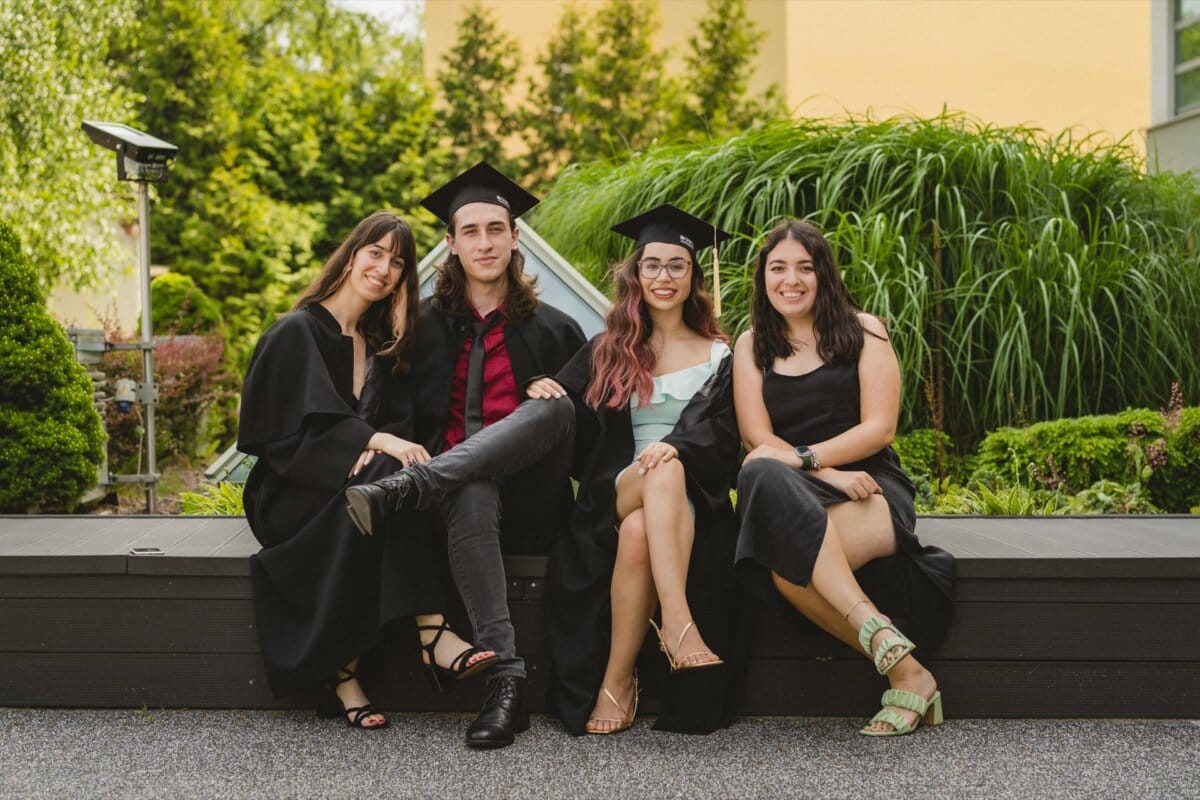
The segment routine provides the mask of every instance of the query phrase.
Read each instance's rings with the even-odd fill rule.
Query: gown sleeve
[[[584,403],[583,397],[592,378],[592,358],[594,338],[576,350],[575,355],[555,374],[555,379],[567,392],[575,406],[576,416],[576,429],[572,470],[571,475],[579,480],[590,455],[597,446],[600,430],[598,414]]]
[[[316,333],[310,323],[298,313],[284,318],[262,337],[251,360],[243,386],[238,447],[241,451],[265,459],[272,470],[289,482],[327,491],[337,491],[344,483],[347,475],[375,431],[338,392],[316,339]]]

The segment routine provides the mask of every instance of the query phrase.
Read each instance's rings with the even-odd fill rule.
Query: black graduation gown
[[[651,634],[639,658],[639,678],[645,694],[656,695],[665,702],[654,729],[703,734],[728,724],[734,712],[734,688],[744,662],[749,626],[741,625],[741,592],[732,567],[737,522],[728,496],[741,448],[732,396],[732,357],[728,355],[684,410],[674,430],[662,440],[676,448],[685,471],[688,496],[695,508],[695,536],[688,572],[686,592],[693,617],[707,644],[726,661],[726,669],[682,670],[667,684],[667,663]],[[634,460],[634,442],[629,408],[592,410],[581,401],[592,378],[592,341],[587,344],[556,377],[577,404],[577,431],[574,466],[580,485],[569,534],[555,541],[547,569],[547,635],[551,669],[551,707],[572,734],[581,736],[597,697],[608,656],[611,628],[610,586],[617,546],[615,477]]]
[[[379,456],[351,481],[346,476],[376,430],[411,439],[411,401],[404,381],[390,376],[386,362],[372,357],[359,401],[353,395],[353,343],[326,308],[317,303],[284,316],[262,336],[251,359],[244,382],[238,448],[259,457],[245,485],[244,504],[249,525],[264,549],[250,558],[257,627],[271,690],[278,696],[311,688],[375,644],[386,621],[402,616],[440,611],[443,603],[442,584],[431,553],[429,529],[422,515],[406,514],[393,523],[405,526],[405,536],[361,536],[346,514],[343,489],[352,483],[374,480],[400,468],[394,459]]]
[[[466,318],[444,312],[433,297],[422,302],[416,334],[412,379],[415,435],[431,454],[442,452],[455,367],[471,328]],[[500,480],[504,512],[501,521],[504,550],[511,554],[544,553],[568,521],[573,495],[568,475],[551,475],[547,464],[540,463],[518,474]],[[536,378],[555,375],[584,344],[585,338],[577,322],[554,307],[540,302],[532,315],[505,326],[505,343],[519,393]]]

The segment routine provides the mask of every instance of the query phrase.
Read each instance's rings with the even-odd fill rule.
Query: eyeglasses
[[[642,278],[650,280],[657,279],[665,268],[670,279],[680,279],[687,275],[691,265],[690,261],[680,258],[670,260],[665,263],[657,259],[643,259],[638,262],[639,271]]]

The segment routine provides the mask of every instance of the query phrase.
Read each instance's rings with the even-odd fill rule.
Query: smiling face
[[[453,216],[452,233],[447,233],[446,240],[452,252],[457,255],[469,281],[482,284],[493,284],[505,279],[513,251],[517,247],[518,233],[507,210],[497,205],[483,202],[467,203],[456,211]]]
[[[694,267],[687,249],[679,245],[656,242],[645,244],[638,268],[643,302],[651,309],[668,310],[681,307],[691,293],[692,271]],[[652,272],[655,266],[661,268],[656,276],[647,278],[647,272]],[[687,270],[677,277],[671,277],[671,270],[679,272],[684,266]]]
[[[765,293],[772,307],[785,318],[800,318],[813,313],[818,292],[818,283],[813,257],[800,241],[785,237],[767,255],[763,270]]]
[[[349,276],[344,286],[360,296],[370,304],[385,298],[394,291],[399,284],[404,273],[405,262],[403,257],[394,251],[396,246],[394,234],[388,233],[383,238],[362,247],[355,252],[348,266]]]

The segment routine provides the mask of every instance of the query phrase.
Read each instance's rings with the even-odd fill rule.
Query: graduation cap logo
[[[611,230],[635,241],[638,248],[654,242],[681,245],[686,248],[694,261],[697,248],[694,243],[701,242],[701,247],[708,247],[711,238],[713,252],[713,281],[714,315],[720,317],[721,311],[718,244],[733,237],[732,235],[670,204],[663,204],[642,214],[614,225]]]
[[[503,207],[515,218],[531,209],[539,202],[537,198],[495,169],[485,161],[481,161],[442,186],[422,200],[420,204],[449,226],[455,212],[464,205],[477,202],[483,202]]]

